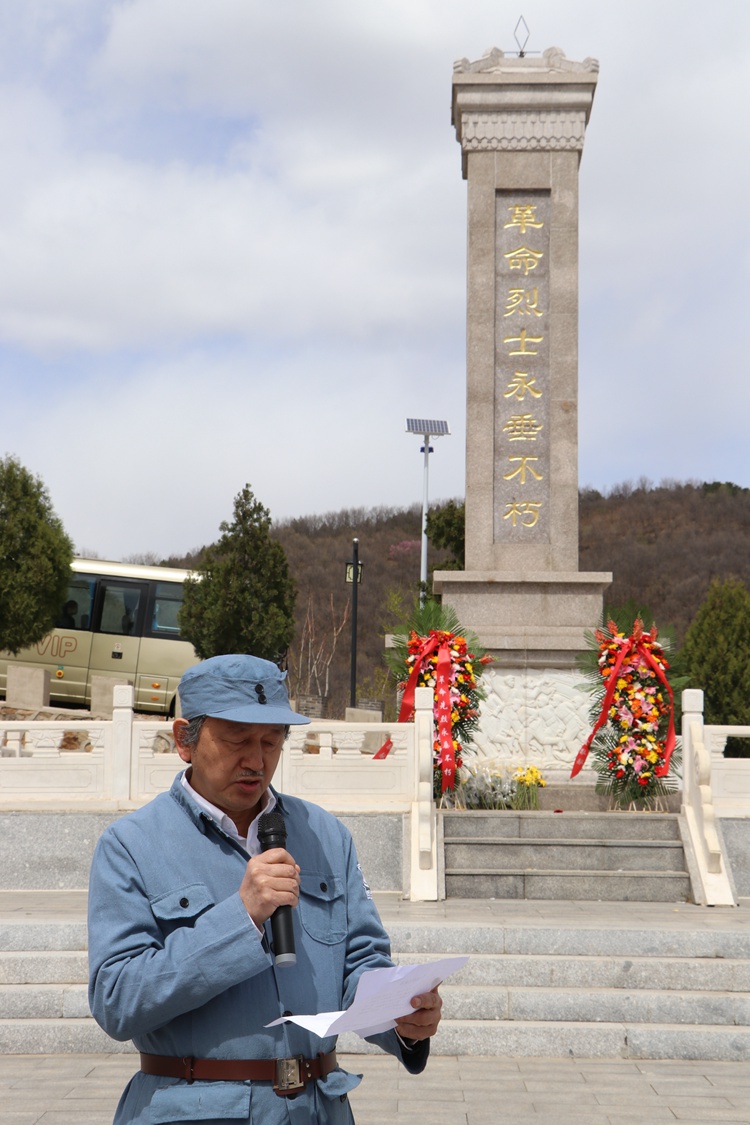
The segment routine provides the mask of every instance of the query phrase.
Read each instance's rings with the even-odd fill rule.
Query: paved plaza
[[[523,1059],[435,1056],[422,1076],[410,1076],[389,1056],[347,1056],[341,1059],[346,1068],[365,1075],[363,1082],[350,1098],[358,1125],[517,1125],[646,1125],[680,1121],[681,1125],[714,1125],[721,1122],[750,1123],[750,1063],[662,1061]],[[134,1069],[134,1055],[0,1056],[0,1122],[4,1125],[110,1125],[120,1092]]]

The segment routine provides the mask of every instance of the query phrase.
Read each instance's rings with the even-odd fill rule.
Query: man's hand
[[[240,896],[250,917],[258,929],[262,928],[264,922],[282,905],[297,906],[299,895],[299,875],[300,869],[290,854],[284,849],[276,848],[259,854],[249,860],[239,891]]]
[[[396,1030],[402,1039],[415,1041],[427,1039],[435,1034],[441,1018],[442,999],[439,994],[438,987],[429,992],[413,997],[411,1001],[415,1011],[401,1018],[396,1025]]]

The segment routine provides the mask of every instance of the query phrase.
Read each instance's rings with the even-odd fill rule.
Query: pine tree
[[[10,456],[0,460],[0,649],[16,654],[22,649],[41,640],[53,626],[65,598],[73,554],[73,546],[54,510],[43,482],[23,467],[17,459]]]
[[[270,537],[271,519],[268,511],[255,497],[247,484],[234,500],[234,520],[220,524],[221,536],[217,543],[207,548],[193,578],[186,580],[180,621],[183,635],[193,644],[198,655],[203,659],[229,653],[248,653],[277,662],[283,660],[293,633],[296,590],[282,545]]]
[[[690,672],[691,685],[704,691],[704,715],[706,723],[717,725],[750,725],[750,594],[741,581],[729,579],[723,582],[714,581],[688,630],[680,656],[685,668]]]
[[[427,513],[426,528],[427,536],[432,546],[438,549],[442,548],[451,551],[451,558],[442,562],[439,569],[448,570],[463,570],[465,566],[465,504],[450,500],[442,505],[432,509]]]

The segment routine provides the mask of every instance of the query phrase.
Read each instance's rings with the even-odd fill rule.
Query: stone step
[[[135,1049],[131,1042],[121,1043],[113,1040],[100,1029],[92,1017],[84,1018],[54,1018],[0,1019],[0,1053],[11,1054],[28,1054],[133,1053]]]
[[[468,964],[450,979],[453,985],[516,988],[577,988],[647,990],[654,988],[656,971],[659,989],[701,992],[750,992],[750,961],[721,956],[696,959],[683,956],[660,956],[657,971],[652,956],[642,956],[640,948],[633,957],[566,954],[472,954]],[[46,953],[0,953],[0,1001],[14,989],[20,990],[44,987],[71,992],[75,985],[87,989],[87,958],[85,953],[61,952],[53,956]],[[395,962],[405,965],[440,959],[445,953],[407,953],[394,950]]]
[[[461,1021],[457,1020],[441,1024],[430,1049],[437,1055],[560,1058],[648,1059],[750,1061],[750,1029],[743,1027],[709,1027],[692,1025],[565,1022],[546,1023],[492,1020]],[[348,1033],[339,1038],[340,1051],[350,1053],[378,1053],[376,1048]],[[640,1120],[647,1120],[641,1112]]]
[[[444,1001],[443,1018],[450,1021],[499,1020],[550,1022],[658,1023],[750,1026],[750,997],[728,991],[696,991],[542,987],[507,987],[485,984],[468,986],[445,983],[441,990]],[[0,987],[0,1020],[43,1021],[61,1019],[85,1019],[89,1017],[86,985],[18,985]]]
[[[556,837],[589,839],[607,841],[636,840],[643,841],[680,840],[679,816],[675,814],[612,812],[602,813],[570,812],[558,813],[537,811],[525,812],[503,810],[490,812],[469,811],[463,812],[447,812],[443,814],[444,836],[454,838],[491,836],[507,838],[520,837]]]
[[[444,1000],[443,1016],[450,1021],[499,1020],[550,1022],[575,1022],[685,1024],[732,1026],[750,1026],[750,996],[728,992],[688,992],[661,990],[635,990],[592,988],[505,988],[480,985],[465,987],[445,983],[440,990]]]
[[[431,956],[452,956],[470,952],[472,956],[487,954],[539,955],[549,957],[563,956],[646,959],[648,965],[654,957],[659,962],[667,958],[688,958],[694,961],[701,972],[706,960],[746,960],[750,952],[747,935],[742,931],[717,930],[690,926],[678,929],[647,928],[640,924],[627,926],[627,903],[622,908],[622,924],[618,926],[562,924],[556,926],[511,924],[504,926],[483,925],[479,906],[475,918],[470,917],[475,904],[466,902],[466,922],[443,922],[439,925],[392,922],[389,929],[393,950],[401,956],[410,955],[425,959]]]
[[[401,955],[422,958],[459,955],[467,951],[478,957],[485,954],[537,955],[541,957],[624,958],[639,966],[654,958],[700,959],[701,972],[715,960],[744,962],[750,952],[746,935],[741,931],[688,927],[666,929],[645,927],[641,922],[628,925],[628,904],[623,904],[620,925],[577,924],[570,921],[559,925],[510,923],[504,925],[482,924],[481,908],[467,901],[464,921],[443,920],[439,923],[392,920],[388,927],[393,951]],[[0,961],[10,958],[10,964],[29,966],[38,957],[43,965],[45,952],[54,953],[48,964],[59,957],[67,964],[86,965],[87,936],[85,923],[62,927],[55,923],[20,921],[0,927]],[[14,983],[8,976],[5,983]]]
[[[447,898],[521,899],[676,902],[690,900],[692,894],[682,841],[678,814],[522,811],[494,812],[448,812],[443,815],[445,886]]]
[[[580,776],[573,784],[569,782],[560,783],[550,782],[538,791],[540,811],[575,813],[583,812],[600,813],[610,815],[614,812],[618,814],[622,811],[612,809],[607,795],[596,792],[595,784],[586,784]],[[666,813],[679,813],[682,805],[682,790],[676,790],[663,797],[657,816]],[[626,815],[643,815],[644,810],[628,810]]]
[[[682,1024],[648,1024],[571,1021],[548,1022],[499,1020],[450,1020],[443,1023],[433,1041],[432,1050],[437,1055],[494,1055],[507,1057],[685,1059],[733,1061],[750,1061],[750,1030],[746,1027],[728,1027]],[[106,1036],[92,1019],[53,1019],[0,1020],[0,1053],[11,1054],[135,1053],[132,1043],[119,1043]],[[339,1038],[339,1048],[344,1054],[379,1053],[356,1035],[348,1033]]]
[[[447,898],[478,899],[532,899],[580,901],[689,902],[691,892],[689,876],[685,873],[676,872],[584,870],[578,871],[566,869],[538,871],[526,870],[507,870],[500,874],[494,869],[469,871],[446,868],[445,877]]]
[[[20,918],[0,923],[0,950],[25,952],[49,950],[60,951],[81,951],[87,949],[87,926],[85,920],[57,922],[29,920]]]
[[[466,920],[415,918],[389,925],[397,961],[409,963],[471,950],[471,961],[442,988],[445,1017],[433,1048],[437,1054],[505,1054],[511,1056],[750,1059],[750,963],[745,932],[690,925],[650,928],[643,923],[627,927],[627,904],[622,907],[622,924],[578,925],[569,913],[561,924],[482,924],[480,906],[468,902],[460,909]],[[0,929],[0,940],[11,947],[0,955],[0,1052],[42,1053],[132,1052],[132,1045],[112,1042],[87,1014],[85,929],[20,919]],[[342,1037],[341,1048],[358,1054],[370,1049],[358,1036]],[[54,937],[69,943],[77,936],[79,948],[53,951]],[[35,948],[22,948],[24,938]]]
[[[636,956],[627,957],[526,954],[472,955],[468,963],[450,979],[451,986],[467,987],[471,986],[517,988],[527,988],[649,990],[658,984],[659,989],[692,992],[750,992],[750,960],[712,958],[665,957],[659,959],[656,981],[654,960],[650,957],[640,957],[640,950]],[[402,965],[417,964],[431,959],[426,954],[396,953],[395,960]]]
[[[65,950],[44,950],[42,951],[26,951],[0,952],[0,985],[31,984],[59,984],[86,983],[88,972],[88,960],[85,951]]]
[[[535,837],[521,840],[486,837],[467,840],[455,837],[446,837],[444,841],[446,870],[456,871],[495,870],[501,875],[509,870],[543,871],[553,869],[564,869],[572,871],[602,870],[609,871],[668,871],[685,873],[684,849],[681,842],[669,840],[647,841],[592,841],[587,839]]]
[[[89,1018],[90,1012],[87,997],[87,984],[28,984],[0,985],[0,1019],[43,1019],[66,1018]]]

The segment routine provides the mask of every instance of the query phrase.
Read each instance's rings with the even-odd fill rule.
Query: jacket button
[[[179,905],[183,908],[187,908],[189,905],[189,899],[186,897],[182,897],[180,900]]]
[[[283,1012],[283,1016],[287,1018],[291,1017],[293,1014],[291,1011],[287,1010]]]
[[[321,881],[320,886],[321,891],[327,891],[327,883]]]

